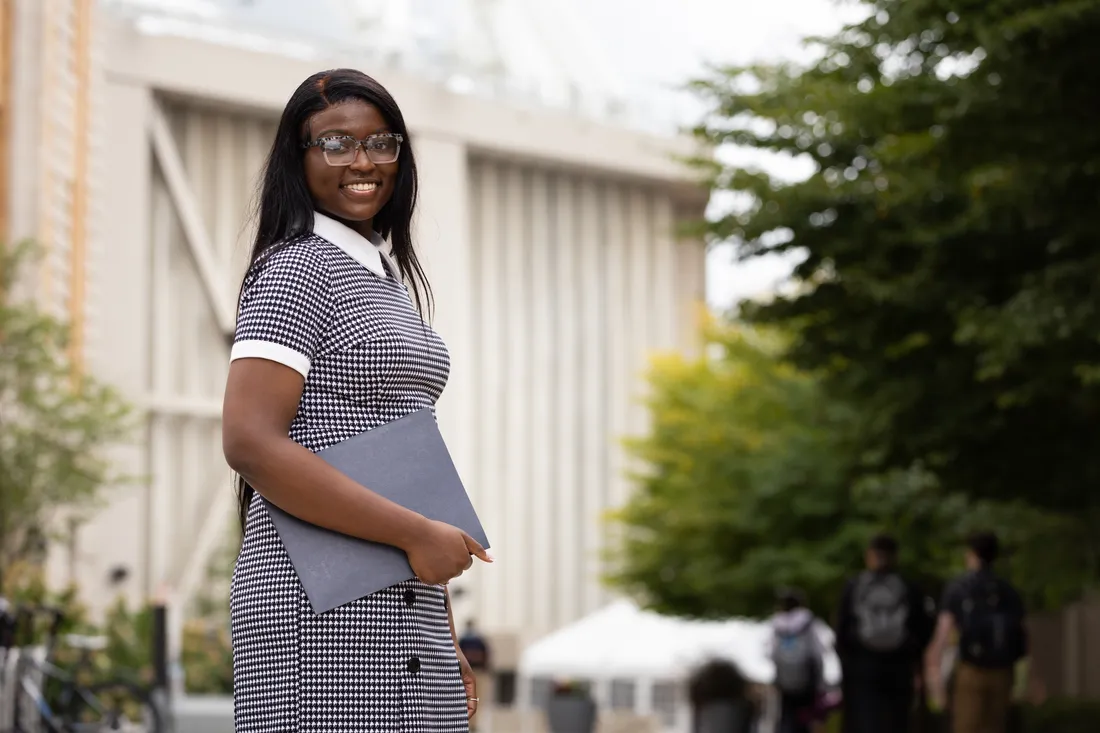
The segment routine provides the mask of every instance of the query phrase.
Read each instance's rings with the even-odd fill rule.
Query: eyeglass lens
[[[354,162],[360,142],[349,138],[332,138],[321,141],[320,146],[328,165],[339,166],[349,165]],[[389,135],[366,139],[362,144],[372,162],[378,164],[391,163],[397,158],[399,151],[399,142]]]

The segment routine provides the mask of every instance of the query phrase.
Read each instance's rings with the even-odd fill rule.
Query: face
[[[345,166],[330,166],[320,148],[311,147],[306,150],[304,165],[306,181],[315,205],[321,211],[340,220],[348,226],[365,235],[370,231],[372,220],[393,195],[400,158],[390,163],[378,164],[372,162],[361,146],[357,151],[354,162]],[[379,133],[391,132],[387,123],[377,108],[360,100],[350,100],[332,106],[315,114],[307,124],[310,142],[323,137],[350,136],[360,140]]]

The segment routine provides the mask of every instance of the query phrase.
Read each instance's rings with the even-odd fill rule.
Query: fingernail
[[[486,556],[490,562],[496,561],[495,560],[495,558],[491,552],[486,551]]]

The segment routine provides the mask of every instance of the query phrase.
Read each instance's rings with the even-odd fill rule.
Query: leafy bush
[[[192,620],[185,626],[181,661],[184,671],[187,692],[194,694],[232,694],[232,648],[227,624],[198,620]]]
[[[91,622],[86,608],[78,601],[78,589],[72,586],[56,591],[48,589],[40,567],[20,563],[9,568],[0,585],[0,594],[17,605],[52,606],[61,609],[66,617],[59,634],[77,634],[106,637],[107,645],[105,651],[92,653],[93,664],[83,683],[123,678],[144,686],[154,681],[152,646],[153,638],[153,605],[148,603],[133,607],[121,597],[109,608],[100,623]],[[219,608],[210,607],[201,616],[187,621],[183,630],[181,660],[187,692],[197,694],[232,694],[232,653],[227,620]],[[31,628],[22,630],[15,642],[21,646],[32,646],[44,642],[49,620],[43,617]],[[83,652],[69,648],[60,642],[55,653],[55,663],[64,670],[77,663]]]
[[[118,475],[105,450],[130,436],[135,426],[130,406],[115,389],[82,372],[72,357],[68,325],[31,300],[15,297],[15,285],[39,251],[29,243],[10,248],[0,241],[0,508],[0,577],[15,563],[44,560],[49,541],[77,526],[84,515],[102,503],[105,489],[122,483],[130,477]]]

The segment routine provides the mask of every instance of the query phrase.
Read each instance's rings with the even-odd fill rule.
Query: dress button
[[[414,656],[409,659],[407,663],[407,668],[410,674],[416,674],[420,671],[421,667],[421,663],[418,657]]]
[[[404,596],[405,603],[410,607],[414,605],[416,600],[416,593],[410,589],[405,591]]]

